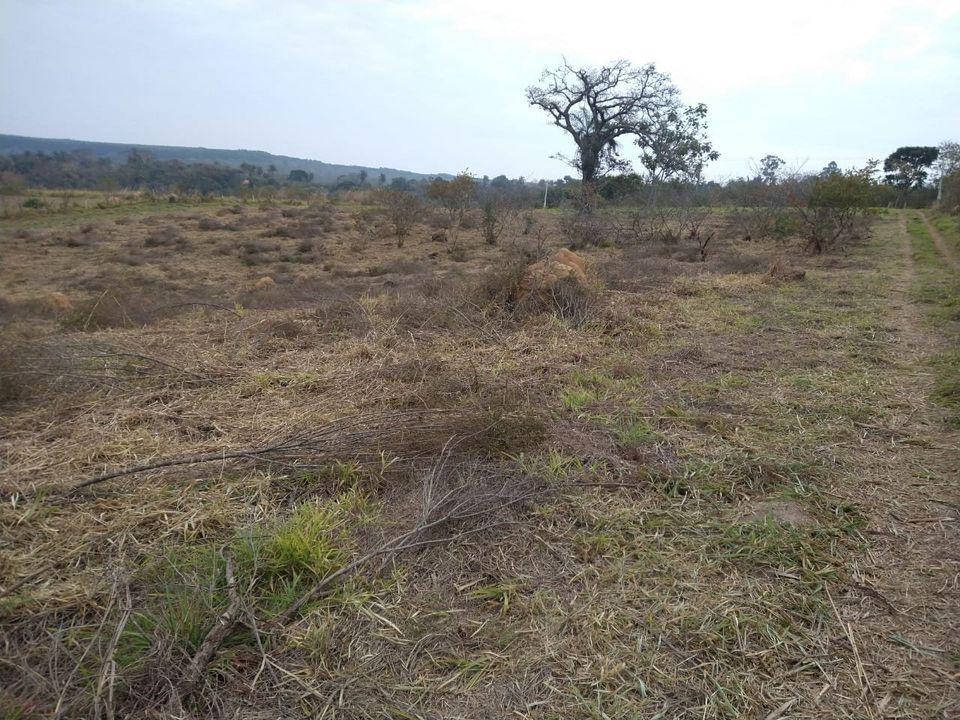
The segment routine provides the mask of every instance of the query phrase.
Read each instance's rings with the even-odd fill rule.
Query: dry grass
[[[0,535],[0,711],[7,717],[164,717],[176,695],[195,717],[470,717],[911,718],[955,715],[958,620],[952,586],[956,570],[955,436],[933,404],[937,368],[922,361],[943,351],[954,328],[945,272],[902,252],[905,234],[895,218],[880,224],[875,241],[840,258],[813,259],[779,243],[718,237],[706,262],[687,262],[673,245],[583,250],[600,283],[549,308],[517,309],[515,288],[525,263],[565,243],[553,213],[537,213],[538,239],[521,235],[490,247],[473,228],[456,229],[467,256],[459,262],[432,240],[429,222],[414,226],[403,247],[377,235],[377,208],[235,203],[200,207],[157,205],[5,220],[0,415]],[[189,693],[182,685],[220,617],[229,610],[230,625]],[[780,258],[807,271],[803,282],[765,283],[766,271]],[[55,291],[70,298],[71,313],[54,312],[43,301]],[[146,246],[146,238],[167,228],[186,241]],[[68,492],[85,479],[137,466],[148,466]],[[93,309],[100,297],[117,299],[115,317]],[[136,250],[143,264],[130,267],[109,260]],[[96,242],[75,247],[57,239],[97,234]]]

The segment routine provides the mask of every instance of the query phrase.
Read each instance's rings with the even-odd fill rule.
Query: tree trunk
[[[597,190],[597,172],[599,164],[599,153],[592,152],[591,148],[580,145],[581,184],[581,192],[579,214],[583,216],[591,215],[596,206]]]

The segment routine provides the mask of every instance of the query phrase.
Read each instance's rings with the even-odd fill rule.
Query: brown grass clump
[[[198,229],[204,231],[219,230],[225,228],[224,224],[211,217],[202,217],[198,223]]]
[[[97,296],[77,303],[72,311],[64,315],[61,320],[63,326],[68,329],[86,332],[112,328],[134,327],[146,324],[150,317],[149,306],[141,293],[131,290],[119,289],[115,291],[105,290]]]
[[[782,259],[778,259],[770,268],[767,272],[764,278],[764,282],[775,284],[786,282],[796,282],[804,279],[806,275],[805,270],[798,268],[788,266]]]
[[[153,231],[149,233],[144,241],[144,247],[150,248],[167,247],[183,250],[189,247],[189,242],[176,228],[167,226]]]

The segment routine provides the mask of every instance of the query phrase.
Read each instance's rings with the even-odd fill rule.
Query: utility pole
[[[547,197],[549,186],[549,181],[545,181],[544,199],[543,202],[543,209],[547,209]]]

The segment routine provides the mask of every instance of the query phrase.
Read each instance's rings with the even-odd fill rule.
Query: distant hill
[[[151,154],[159,160],[176,160],[186,163],[215,163],[236,167],[244,163],[260,166],[265,169],[272,164],[281,176],[286,176],[291,170],[300,169],[313,174],[316,183],[332,183],[342,176],[356,176],[362,171],[366,171],[369,183],[376,184],[381,173],[385,175],[388,183],[395,178],[415,180],[437,177],[451,178],[447,173],[424,174],[389,168],[331,164],[320,161],[273,154],[255,150],[235,150],[137,144],[95,142],[65,139],[52,139],[0,134],[0,156],[26,152],[51,154],[55,152],[82,152],[95,157],[108,158],[116,163],[124,163],[130,150],[135,149]]]

